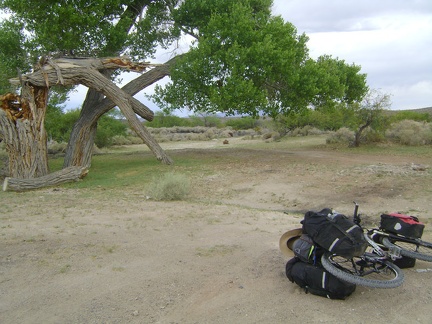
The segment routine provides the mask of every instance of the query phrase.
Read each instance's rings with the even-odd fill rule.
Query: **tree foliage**
[[[0,8],[5,10],[22,23],[22,28],[27,30],[29,45],[26,49],[33,54],[33,58],[43,55],[57,53],[71,55],[96,56],[101,57],[105,56],[118,55],[119,53],[134,54],[141,57],[145,57],[153,53],[157,44],[164,43],[171,39],[171,35],[179,35],[173,24],[164,23],[169,19],[169,10],[174,2],[169,0],[162,1],[140,0],[100,0],[96,1],[82,0],[62,0],[58,1],[50,0],[45,1],[33,0],[24,1],[20,0],[0,0]]]
[[[13,87],[9,83],[8,78],[16,77],[19,72],[24,73],[30,70],[30,66],[27,55],[28,55],[23,45],[25,42],[25,37],[22,28],[22,24],[12,20],[10,21],[4,21],[0,23],[0,76],[1,74],[0,83],[0,94],[14,91]]]
[[[171,82],[164,88],[158,87],[154,98],[158,104],[170,110],[185,107],[193,111],[223,112],[229,115],[244,114],[255,116],[262,114],[274,117],[280,114],[286,114],[307,109],[310,105],[321,106],[343,101],[350,102],[361,99],[367,91],[366,75],[359,74],[360,66],[348,65],[342,60],[324,56],[315,61],[309,58],[307,46],[308,37],[304,34],[298,35],[295,27],[281,18],[271,16],[270,7],[271,1],[235,1],[219,0],[212,2],[205,24],[201,15],[196,19],[190,19],[186,25],[187,29],[195,38],[194,45],[188,53],[181,58],[171,73]],[[187,13],[194,17],[202,8],[196,4],[204,1],[186,1],[189,5]],[[185,21],[184,8],[180,8],[177,16],[180,21]]]

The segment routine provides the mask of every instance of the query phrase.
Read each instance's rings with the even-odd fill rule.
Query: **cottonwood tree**
[[[94,79],[81,108],[80,117],[72,129],[64,162],[64,169],[75,167],[85,173],[91,165],[91,155],[98,119],[119,103],[110,91],[120,94],[129,104],[122,109],[134,129],[144,135],[145,129],[138,125],[132,110],[148,120],[152,120],[153,112],[130,97],[169,74],[173,80],[165,89],[158,88],[155,100],[169,109],[181,107],[196,111],[273,116],[295,110],[307,109],[319,97],[328,100],[357,100],[365,88],[365,75],[348,68],[351,78],[327,78],[336,72],[309,58],[306,35],[298,35],[293,25],[271,15],[272,0],[213,0],[132,0],[126,1],[110,0],[92,1],[84,0],[42,1],[0,0],[0,9],[6,9],[11,15],[10,23],[19,21],[21,33],[25,38],[20,45],[26,49],[26,58],[34,64],[31,74],[24,74],[19,79],[22,95],[2,102],[19,110],[13,120],[3,113],[4,118],[12,120],[8,127],[32,120],[31,135],[27,143],[39,143],[37,147],[28,144],[29,153],[44,161],[40,167],[34,168],[32,163],[21,163],[19,172],[10,166],[11,174],[23,178],[35,178],[48,173],[46,162],[46,136],[43,128],[48,91],[53,84],[62,84],[68,71],[64,64],[80,65],[81,57],[103,58],[127,55],[133,59],[124,64],[104,66],[115,61],[95,60],[97,68],[92,63],[86,68]],[[166,47],[185,35],[192,39],[190,50],[186,54],[175,56],[168,63],[152,68],[119,90],[108,81],[114,78],[119,68],[128,68],[138,61],[152,56],[158,46]],[[167,163],[172,162],[150,138],[148,143],[159,159]],[[15,142],[17,153],[8,147],[9,156],[23,157],[22,148]],[[81,75],[63,83],[67,86],[84,82]],[[323,87],[331,81],[342,83],[342,91],[336,92],[333,86]],[[348,84],[357,84],[358,93],[350,92]],[[23,106],[32,107],[25,115]],[[2,137],[8,132],[1,127]]]
[[[195,40],[194,45],[188,53],[179,59],[170,76],[171,82],[163,87],[157,85],[153,98],[161,107],[170,110],[186,107],[195,112],[215,113],[220,112],[230,115],[243,114],[252,116],[265,115],[275,118],[279,116],[302,111],[312,107],[318,108],[342,103],[351,103],[362,99],[368,90],[365,74],[360,73],[360,67],[354,64],[350,65],[339,59],[324,55],[315,60],[309,57],[307,45],[308,37],[304,34],[298,35],[295,27],[281,18],[272,16],[269,10],[256,11],[244,6],[239,2],[232,2],[233,11],[213,10],[209,20],[202,20],[199,14],[204,8],[184,5],[177,13],[178,20],[189,29]]]

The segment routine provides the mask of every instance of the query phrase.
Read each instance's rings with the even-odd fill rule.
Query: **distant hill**
[[[412,109],[398,110],[388,110],[386,111],[390,114],[399,112],[404,111],[410,111],[420,113],[427,113],[432,116],[432,107],[427,107],[425,108]]]

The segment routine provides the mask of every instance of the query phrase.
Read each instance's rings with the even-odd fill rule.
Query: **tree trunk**
[[[89,167],[91,163],[91,159],[98,119],[115,106],[114,102],[108,98],[102,99],[95,96],[99,93],[92,89],[89,89],[81,111],[81,115],[72,130],[65,156],[64,167],[75,166],[85,166]],[[158,66],[133,80],[123,87],[122,90],[130,95],[134,95],[143,89],[169,75],[169,69],[174,60],[172,60],[163,65]],[[134,112],[141,116],[145,115],[134,107]]]
[[[32,179],[22,179],[12,178],[6,177],[3,186],[3,191],[22,191],[43,188],[43,187],[52,186],[58,185],[63,183],[77,181],[81,179],[86,176],[88,172],[88,168],[70,167],[47,175]]]
[[[33,86],[28,83],[24,83],[22,89],[22,97],[10,93],[0,97],[0,101],[2,101],[2,108],[0,111],[0,124],[1,136],[6,145],[6,150],[8,154],[9,162],[8,176],[21,179],[39,177],[48,174],[47,141],[47,137],[44,125],[48,92],[48,87]]]

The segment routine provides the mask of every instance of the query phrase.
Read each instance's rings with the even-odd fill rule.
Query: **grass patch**
[[[60,268],[59,272],[63,274],[68,272],[71,268],[71,265],[69,264],[64,265],[62,268]]]

